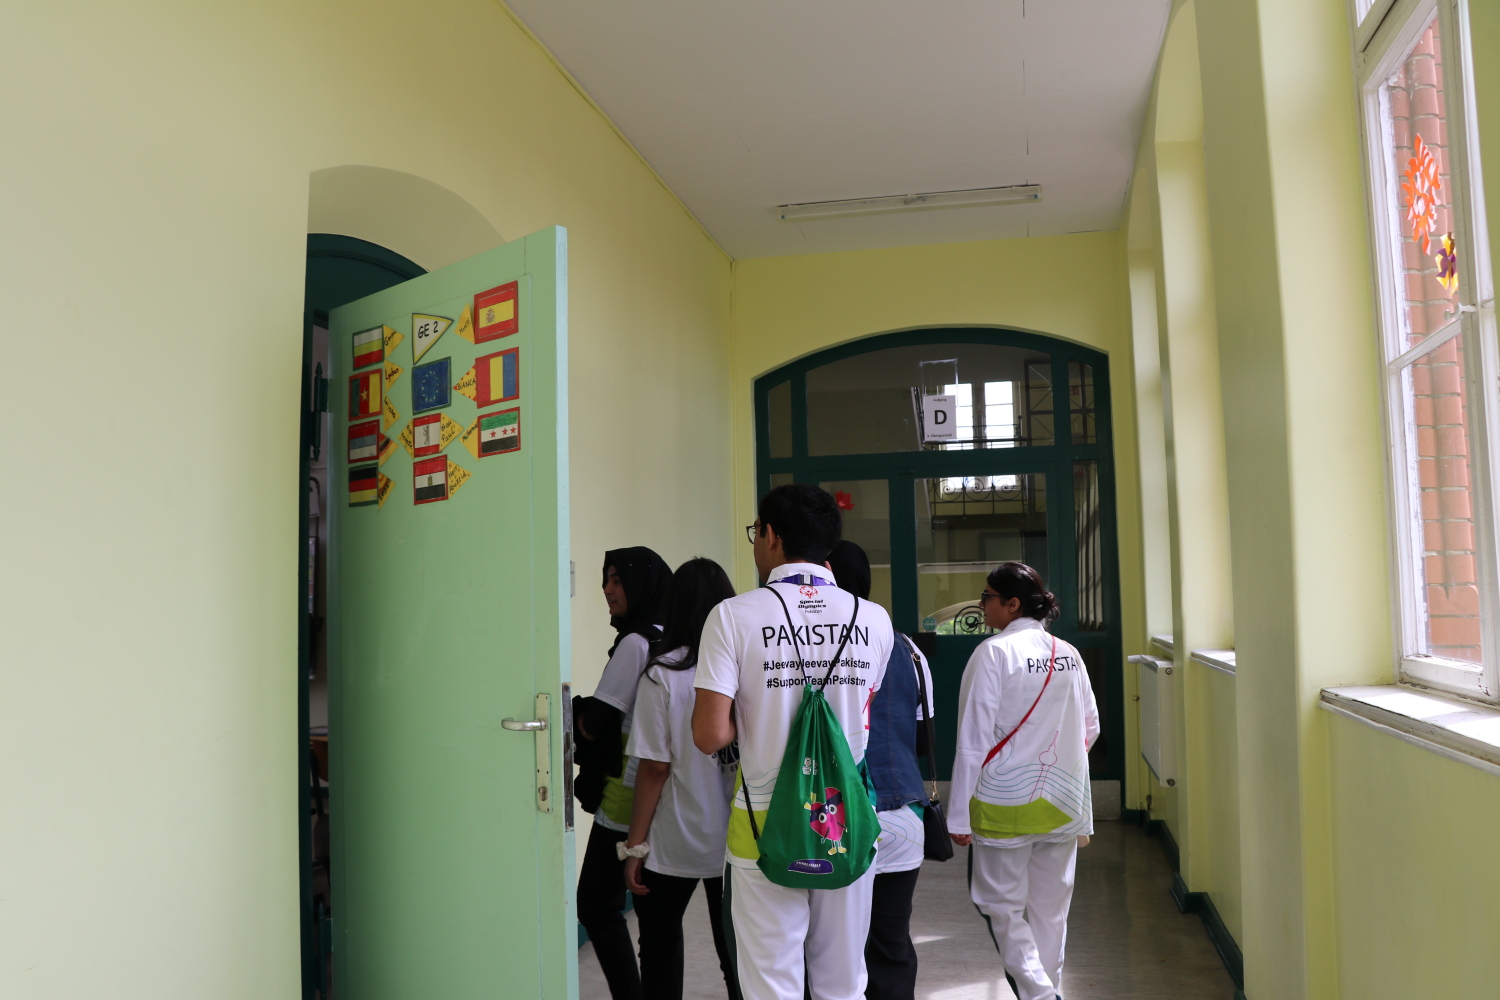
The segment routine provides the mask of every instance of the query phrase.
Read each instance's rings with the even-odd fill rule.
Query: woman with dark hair
[[[1100,734],[1097,708],[1084,663],[1075,647],[1049,634],[1045,624],[1059,613],[1056,601],[1032,566],[1007,561],[990,573],[980,600],[988,627],[1000,630],[977,648],[965,669],[959,695],[959,724],[950,801],[958,805],[947,818],[954,843],[970,847],[970,895],[987,924],[1019,1000],[1051,1000],[1060,995],[1067,919],[1073,888],[1077,848],[1093,831],[1087,751]]]
[[[665,634],[639,683],[634,721],[627,752],[637,763],[633,815],[623,847],[626,857],[624,875],[628,888],[635,894],[640,933],[641,988],[645,997],[681,1000],[684,980],[683,916],[699,880],[704,883],[710,926],[730,999],[740,998],[722,923],[723,856],[736,768],[733,744],[710,757],[693,745],[691,721],[695,700],[694,681],[703,626],[712,608],[735,593],[725,571],[711,559],[697,558],[684,563],[673,576],[668,598]]]
[[[624,751],[631,730],[638,682],[648,663],[651,643],[660,637],[671,570],[655,551],[641,546],[607,551],[603,568],[603,592],[617,636],[593,697],[575,702],[575,737],[581,771],[574,792],[585,809],[595,815],[578,880],[577,915],[592,943],[614,1000],[641,1000],[640,973],[625,917],[624,855],[618,852],[630,825],[635,768]]]
[[[927,752],[926,732],[920,721],[932,715],[932,680],[927,661],[906,636],[897,633],[881,684],[870,702],[868,719],[869,739],[865,758],[881,829],[877,845],[869,932],[864,950],[868,979],[864,995],[869,1000],[913,1000],[919,962],[909,933],[913,897],[924,856],[923,788],[918,758]],[[828,564],[840,588],[867,600],[872,576],[867,555],[856,543],[841,539],[829,553]]]

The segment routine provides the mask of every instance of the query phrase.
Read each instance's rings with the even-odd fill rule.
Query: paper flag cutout
[[[447,464],[447,476],[448,496],[451,497],[473,475],[469,471],[448,459]]]
[[[513,281],[475,295],[475,342],[479,343],[516,333],[518,329],[517,302],[519,282]]]
[[[378,507],[382,508],[386,500],[392,491],[393,481],[382,473],[377,473],[377,489]]]
[[[470,343],[474,343],[474,332],[472,318],[472,310],[470,304],[465,304],[455,330],[457,335]]]
[[[401,432],[399,436],[399,440],[410,456],[415,456],[415,444],[414,431],[412,426],[409,423]]]
[[[519,450],[521,445],[520,410],[519,407],[480,414],[476,423],[479,429],[478,446],[480,458]]]
[[[394,407],[388,397],[383,398],[382,415],[382,431],[390,430],[388,429],[400,419],[398,411]]]
[[[450,464],[442,455],[431,459],[416,461],[413,465],[413,500],[416,505],[447,500],[449,495],[447,470]]]
[[[376,503],[378,486],[376,465],[365,465],[349,468],[348,477],[349,507],[370,505]]]
[[[397,441],[388,437],[382,437],[382,441],[379,452],[378,459],[378,464],[383,465],[396,451],[398,443]]]
[[[479,452],[479,421],[477,417],[475,422],[468,428],[464,432],[462,438],[462,444],[476,459],[480,457]]]
[[[349,406],[348,415],[351,420],[375,415],[379,410],[379,400],[381,396],[381,384],[382,372],[377,369],[368,370],[349,377]]]
[[[414,361],[419,361],[431,347],[452,324],[452,319],[426,314],[412,313],[413,345]]]
[[[384,348],[383,353],[385,357],[389,358],[394,350],[404,339],[404,335],[388,326],[383,326],[383,332]]]
[[[389,392],[395,382],[402,373],[404,369],[387,360],[384,367],[385,391]]]
[[[382,360],[383,354],[381,339],[381,328],[377,327],[355,333],[352,338],[353,360],[353,367],[357,369],[377,363]]]
[[[445,450],[452,441],[464,432],[463,426],[452,419],[446,414],[442,414],[442,420],[439,438],[440,450]]]
[[[477,399],[477,372],[475,367],[471,367],[452,388],[472,401]]]
[[[442,450],[439,436],[441,429],[440,415],[435,414],[427,416],[418,416],[413,419],[411,424],[414,446],[414,457],[428,457],[438,454]]]

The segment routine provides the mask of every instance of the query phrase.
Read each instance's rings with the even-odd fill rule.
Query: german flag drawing
[[[442,454],[433,458],[414,462],[413,469],[414,503],[421,504],[446,500],[448,496],[447,477],[448,460]]]
[[[475,329],[473,339],[475,343],[481,343],[516,333],[518,329],[518,283],[513,281],[475,295],[474,306]]]
[[[347,460],[350,464],[376,459],[379,454],[381,438],[378,421],[373,420],[365,422],[351,424],[348,429],[348,443]]]
[[[384,359],[384,327],[377,327],[353,334],[353,367],[358,368],[377,363]]]
[[[353,507],[378,504],[378,482],[379,476],[377,464],[352,467],[349,470],[349,506]]]
[[[379,368],[353,375],[349,379],[349,416],[350,420],[380,415],[381,410],[381,388],[382,374]]]

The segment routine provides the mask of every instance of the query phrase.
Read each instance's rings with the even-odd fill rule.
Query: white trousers
[[[1076,837],[1061,843],[1034,842],[1023,846],[1004,848],[974,844],[970,852],[970,895],[979,912],[985,917],[1006,970],[1016,982],[1020,1000],[1049,1000],[1062,994],[1061,983],[1069,909],[1074,886],[1077,848]]]
[[[870,924],[874,867],[846,888],[830,890],[791,889],[771,883],[761,871],[729,865],[726,883],[739,983],[744,1000],[804,1000],[804,966],[807,972],[808,994],[815,1000],[862,1000],[867,983],[864,950]]]

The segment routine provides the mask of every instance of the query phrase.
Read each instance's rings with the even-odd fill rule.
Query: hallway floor
[[[1080,852],[1076,889],[1070,920],[1064,996],[1071,1000],[1231,1000],[1235,989],[1196,914],[1179,914],[1168,891],[1173,876],[1159,843],[1134,825],[1100,822],[1091,845]],[[961,849],[950,863],[927,862],[915,896],[912,931],[921,963],[916,994],[919,1000],[1014,1000],[984,925],[967,897],[964,854]],[[722,1000],[725,994],[706,920],[701,919],[704,898],[698,893],[684,923],[687,948],[684,1000]],[[579,949],[580,1000],[608,1000],[608,992],[590,945]]]

